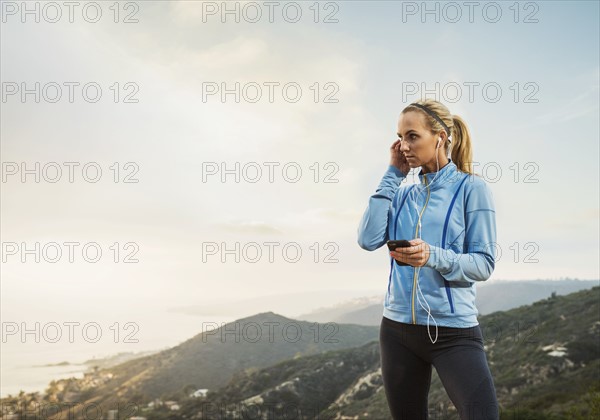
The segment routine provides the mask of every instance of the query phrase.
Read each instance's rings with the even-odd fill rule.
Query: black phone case
[[[407,247],[411,246],[410,242],[407,240],[391,240],[387,241],[388,250],[392,251],[399,247]],[[409,264],[401,262],[394,260],[398,266],[408,266]]]

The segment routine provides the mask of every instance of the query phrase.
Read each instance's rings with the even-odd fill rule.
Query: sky
[[[168,328],[155,322],[160,316],[190,308],[210,321],[271,310],[291,316],[351,297],[385,293],[390,259],[384,247],[369,253],[357,245],[357,225],[386,169],[400,111],[411,102],[427,96],[440,101],[466,121],[472,136],[476,172],[484,176],[494,196],[500,254],[490,282],[497,280],[599,278],[598,116],[599,112],[599,2],[591,1],[481,2],[471,11],[463,2],[427,2],[433,13],[423,13],[423,2],[378,1],[278,2],[270,19],[266,2],[227,2],[237,13],[224,13],[221,2],[161,1],[106,3],[73,9],[71,23],[67,6],[28,2],[40,15],[24,13],[22,3],[3,1],[1,29],[1,152],[2,321],[101,320],[106,331],[112,322],[139,321],[143,331],[161,328],[141,349],[169,341]],[[173,327],[179,341],[199,328],[194,319]],[[69,261],[69,242],[78,243]],[[13,356],[24,352],[13,342]],[[102,257],[92,262],[99,248]]]

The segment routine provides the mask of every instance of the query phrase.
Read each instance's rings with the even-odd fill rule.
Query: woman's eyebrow
[[[412,132],[415,132],[416,134],[416,131],[412,129],[410,130],[408,130],[406,134],[408,134]],[[402,137],[403,136],[399,133],[397,133],[398,137]]]

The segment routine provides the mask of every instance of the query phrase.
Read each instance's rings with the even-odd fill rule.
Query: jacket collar
[[[456,164],[448,157],[449,162],[445,166],[441,168],[436,172],[431,172],[424,174],[422,173],[423,169],[421,168],[418,174],[421,184],[425,185],[426,183],[424,178],[426,177],[427,184],[430,185],[430,190],[435,190],[442,187],[445,182],[444,181],[456,174],[457,170]],[[435,179],[434,184],[430,183]]]

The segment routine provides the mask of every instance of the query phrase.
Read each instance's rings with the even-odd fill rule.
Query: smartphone
[[[393,252],[396,248],[401,247],[408,247],[412,246],[408,240],[388,240],[387,243],[388,249]],[[406,266],[410,264],[400,262],[397,260],[395,260],[397,264],[401,266]]]

